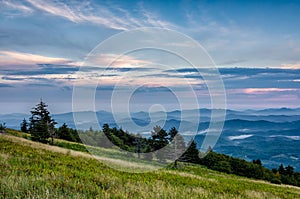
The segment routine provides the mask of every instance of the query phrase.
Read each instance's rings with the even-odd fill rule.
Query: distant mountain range
[[[300,108],[295,109],[283,108],[278,109],[250,110],[242,111],[226,110],[226,119],[221,136],[213,150],[217,152],[250,160],[260,158],[264,165],[270,168],[278,167],[281,162],[285,165],[291,164],[298,171],[300,171]],[[173,111],[165,113],[161,112],[155,112],[150,114],[146,112],[134,112],[129,115],[123,114],[118,115],[119,120],[117,123],[112,113],[104,111],[92,112],[76,112],[77,118],[81,118],[78,122],[77,127],[81,129],[96,128],[97,124],[101,126],[106,123],[113,127],[120,127],[134,133],[140,132],[145,136],[150,135],[152,128],[156,125],[160,125],[167,130],[173,127],[178,128],[181,124],[181,134],[188,140],[191,136],[191,129],[198,129],[199,133],[195,138],[199,148],[200,147],[206,135],[206,130],[209,126],[211,113],[211,109],[198,109],[200,110]],[[28,119],[30,115],[26,114],[14,113],[16,114],[0,114],[0,123],[5,122],[8,128],[18,129],[23,118]],[[58,126],[67,123],[69,127],[75,128],[73,113],[55,114],[51,116],[58,122]],[[96,115],[98,121],[91,122],[87,120],[90,115]],[[197,123],[195,116],[199,112],[200,117],[200,124]],[[213,110],[217,112],[222,110]]]

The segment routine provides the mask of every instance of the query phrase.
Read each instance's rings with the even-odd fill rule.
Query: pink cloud
[[[151,63],[150,61],[137,59],[131,56],[125,55],[120,56],[116,54],[92,54],[94,55],[90,55],[88,62],[90,62],[87,64],[95,64],[99,66],[106,66],[110,65],[112,67],[118,67],[116,68],[123,67],[140,67],[140,65],[150,64]]]
[[[243,89],[243,93],[250,94],[266,94],[272,92],[278,92],[293,91],[297,91],[297,89],[289,88],[246,88],[248,89]]]
[[[0,65],[3,69],[3,67],[15,66],[19,66],[41,64],[66,64],[71,62],[70,60],[63,58],[51,57],[40,55],[28,53],[19,52],[11,51],[0,51]]]

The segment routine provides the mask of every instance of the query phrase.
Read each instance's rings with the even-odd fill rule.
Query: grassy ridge
[[[142,164],[143,166],[148,165],[155,166],[153,167],[160,166],[164,166],[164,164],[161,164],[157,162],[152,161],[148,161],[141,159],[139,159],[137,155],[132,156],[128,156],[127,152],[123,150],[121,150],[117,147],[118,148],[111,147],[113,148],[104,148],[87,145],[81,144],[83,143],[71,142],[66,140],[54,138],[54,143],[51,145],[56,146],[66,149],[70,149],[76,151],[88,153],[92,153],[93,155],[97,156],[98,159],[105,160],[113,161],[118,160],[125,161],[130,162],[128,161],[138,164]],[[27,133],[25,133],[12,129],[7,129],[7,134],[10,135],[31,140],[31,135]],[[119,164],[115,165],[119,167]]]
[[[248,179],[235,176],[218,173],[195,165],[182,165],[180,170],[165,169],[150,173],[136,174],[122,172],[114,170],[102,163],[86,155],[74,152],[66,149],[60,151],[55,147],[32,142],[21,138],[0,135],[0,198],[133,198],[244,198],[300,198],[300,188],[269,184],[264,182],[256,182]]]

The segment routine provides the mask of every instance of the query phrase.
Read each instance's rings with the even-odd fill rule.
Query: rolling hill
[[[248,110],[241,111],[231,110],[226,110],[226,119],[222,133],[214,149],[214,151],[250,161],[257,158],[262,160],[263,165],[271,169],[276,168],[281,164],[288,165],[292,165],[296,171],[300,171],[300,109],[278,108],[280,109]],[[166,121],[163,120],[161,112],[148,113],[143,111],[130,113],[130,117],[125,114],[121,115],[121,120],[116,123],[113,114],[107,111],[89,112],[82,112],[76,113],[82,119],[77,127],[81,129],[88,129],[92,126],[102,125],[107,122],[111,127],[120,127],[131,132],[140,133],[144,136],[149,136],[151,131],[154,126],[164,124],[163,126],[167,131],[172,127],[182,127],[180,133],[188,140],[193,137],[195,132],[190,129],[198,129],[199,132],[196,138],[199,149],[201,145],[207,129],[209,125],[209,121],[212,109],[200,109],[198,110],[186,110],[182,111],[178,110],[172,111],[166,113]],[[6,126],[10,128],[19,129],[19,124],[24,118],[29,118],[29,115],[23,114],[2,114],[0,117],[0,122],[6,122]],[[73,113],[66,113],[62,114],[54,114],[53,118],[58,122],[58,126],[65,122],[70,127],[75,128],[74,124]],[[90,114],[96,114],[98,121],[91,122],[87,119]],[[193,120],[196,111],[200,113],[200,124]],[[150,117],[154,122],[150,125]]]
[[[58,147],[33,142],[25,139],[7,135],[0,135],[0,198],[300,198],[300,189],[296,187],[283,185],[276,185],[264,182],[216,172],[197,165],[189,164],[181,164],[179,169],[166,168],[151,172],[139,174],[129,173],[115,170],[107,166],[104,162],[109,160],[104,158],[97,160],[87,153],[75,151]],[[134,163],[116,162],[119,167],[141,167]]]

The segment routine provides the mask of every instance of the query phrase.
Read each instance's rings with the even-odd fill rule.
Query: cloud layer
[[[117,60],[111,60],[117,55],[113,54],[98,54],[88,63],[81,67],[87,55],[100,43],[117,33],[141,27],[155,27],[168,28],[186,34],[202,45],[207,51],[218,67],[226,89],[229,107],[238,108],[280,107],[284,106],[295,107],[299,106],[300,70],[300,42],[299,38],[300,26],[300,3],[294,2],[289,3],[268,1],[257,3],[222,2],[176,1],[169,2],[163,1],[136,1],[132,2],[122,1],[80,1],[4,0],[0,0],[0,91],[7,94],[1,97],[0,103],[6,103],[14,101],[26,101],[31,102],[42,97],[54,101],[58,99],[66,103],[71,103],[73,84],[79,80],[81,85],[91,85],[100,82],[97,91],[101,97],[105,98],[104,108],[109,105],[109,98],[113,89],[114,85],[121,82],[123,87],[130,88],[139,86],[137,102],[149,101],[151,94],[156,98],[160,98],[162,102],[167,102],[171,95],[168,87],[174,88],[187,98],[191,95],[184,89],[184,85],[191,84],[204,106],[209,106],[210,102],[206,84],[202,74],[209,75],[212,70],[206,66],[200,66],[196,69],[167,55],[160,51],[152,54],[146,51],[132,55],[123,55]],[[167,42],[168,47],[192,49],[193,43]],[[149,41],[156,40],[163,44],[162,38],[144,38]],[[120,41],[111,48],[117,49],[125,43]],[[80,68],[83,73],[77,73]]]

